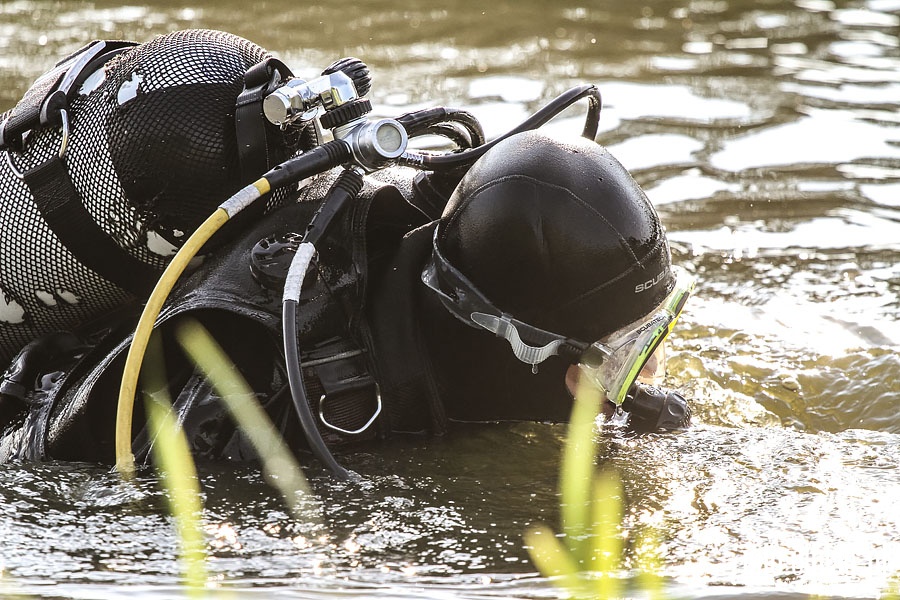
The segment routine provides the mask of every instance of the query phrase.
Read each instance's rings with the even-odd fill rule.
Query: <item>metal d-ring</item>
[[[373,414],[367,422],[361,427],[355,430],[350,430],[344,429],[329,423],[326,419],[324,414],[324,410],[327,394],[322,394],[319,401],[319,416],[322,423],[328,428],[340,433],[347,435],[357,435],[366,431],[375,421],[380,414],[383,406],[379,386],[375,383],[376,401],[377,406]]]
[[[60,160],[64,158],[67,148],[70,133],[68,116],[66,109],[61,109],[59,112],[61,120],[62,131],[62,135],[60,144],[59,155]],[[20,180],[24,179],[24,175],[22,171],[20,171],[14,163],[12,157],[12,151],[10,150],[6,152],[7,164],[15,176]]]

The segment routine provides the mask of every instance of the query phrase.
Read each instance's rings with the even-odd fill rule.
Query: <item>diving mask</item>
[[[646,317],[615,332],[594,343],[581,355],[578,365],[584,375],[607,394],[608,399],[616,405],[621,405],[631,387],[673,328],[694,286],[694,279],[682,269],[673,267],[676,277],[676,285],[660,306]]]
[[[603,391],[608,399],[616,405],[621,405],[633,384],[674,326],[694,286],[694,278],[682,269],[673,266],[676,282],[673,289],[663,302],[646,317],[592,343],[588,343],[535,327],[502,312],[469,280],[447,261],[435,243],[431,259],[422,274],[422,280],[438,297],[446,309],[468,325],[485,329],[508,341],[515,356],[522,362],[533,365],[536,373],[537,365],[553,355],[558,355],[577,365],[590,382]]]

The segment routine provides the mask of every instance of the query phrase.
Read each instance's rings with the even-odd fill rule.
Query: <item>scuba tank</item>
[[[262,120],[262,91],[291,73],[262,48],[240,37],[218,31],[190,30],[162,36],[142,45],[126,42],[93,42],[65,59],[34,83],[17,106],[0,117],[0,358],[5,364],[18,350],[39,336],[62,330],[71,330],[149,293],[162,270],[187,237],[223,199],[295,150],[299,138]]]

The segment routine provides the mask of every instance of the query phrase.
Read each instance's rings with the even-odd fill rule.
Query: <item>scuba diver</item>
[[[444,434],[455,422],[566,421],[577,384],[598,387],[611,413],[625,411],[635,431],[687,427],[691,413],[683,397],[638,381],[643,372],[664,369],[663,344],[692,290],[692,278],[672,265],[665,231],[645,194],[624,167],[594,140],[601,102],[595,86],[574,87],[504,136],[487,143],[478,121],[463,109],[431,108],[388,119],[369,119],[370,71],[358,59],[341,59],[310,82],[294,77],[287,66],[247,40],[222,32],[189,29],[142,44],[95,41],[40,78],[0,124],[0,199],[3,203],[0,258],[0,359],[10,362],[0,382],[0,461],[57,459],[112,463],[124,453],[147,463],[152,439],[136,394],[158,392],[139,374],[151,337],[165,388],[195,456],[211,460],[254,458],[253,451],[208,379],[178,343],[184,323],[200,323],[219,343],[291,448],[312,450],[336,475],[342,472],[330,449],[402,433]],[[581,98],[590,102],[583,136],[557,140],[536,128]],[[441,154],[409,150],[408,140],[425,135],[446,137],[458,149]]]

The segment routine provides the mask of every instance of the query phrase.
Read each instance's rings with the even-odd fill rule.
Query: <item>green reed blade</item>
[[[141,378],[149,427],[154,441],[152,448],[153,455],[161,475],[161,481],[166,490],[170,511],[174,518],[179,542],[183,579],[191,596],[201,596],[207,580],[206,559],[206,544],[202,524],[202,504],[198,478],[187,440],[172,411],[166,381],[162,346],[159,334],[154,334],[148,342],[147,359],[142,369]]]
[[[280,433],[258,402],[254,393],[228,356],[202,324],[193,319],[183,319],[176,327],[176,338],[185,351],[206,376],[242,431],[246,435],[261,461],[264,474],[271,485],[278,490],[295,518],[309,517],[304,513],[302,499],[309,500],[312,496],[308,483],[299,465],[284,441]]]
[[[184,433],[178,425],[169,407],[157,398],[145,402],[149,425],[156,438],[153,448],[154,458],[161,472],[162,480],[167,492],[171,513],[175,519],[184,581],[191,595],[202,595],[207,579],[206,564],[206,542],[202,528],[200,491],[195,469]]]
[[[574,596],[580,596],[583,591],[583,581],[580,576],[579,566],[572,556],[567,547],[563,545],[550,528],[542,524],[538,524],[531,527],[525,531],[523,537],[532,561],[541,573],[548,578],[558,578],[557,584]]]
[[[592,558],[591,570],[598,572],[598,577],[594,580],[596,597],[603,598],[617,598],[622,597],[621,579],[616,575],[622,565],[623,543],[619,530],[619,525],[622,520],[622,491],[620,482],[616,474],[607,470],[600,473],[594,481],[592,508],[593,534],[590,539]]]
[[[595,420],[599,413],[601,398],[599,390],[590,386],[580,386],[574,402],[562,457],[560,471],[561,521],[567,544],[576,561],[583,564],[591,559],[587,538],[591,530],[590,523],[591,512],[590,507],[592,491],[591,489],[597,445],[595,435]]]

